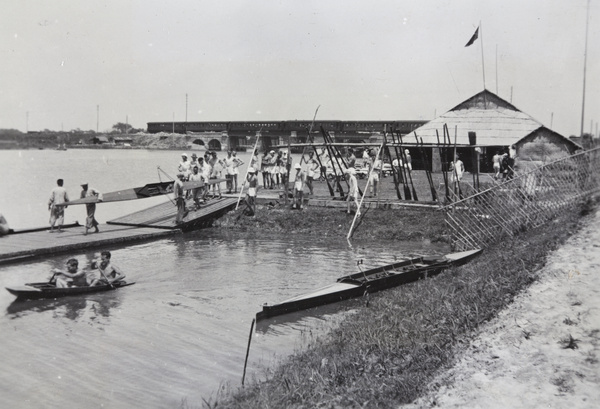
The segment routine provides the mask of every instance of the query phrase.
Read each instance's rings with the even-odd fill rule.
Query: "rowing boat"
[[[448,267],[464,264],[480,253],[482,249],[477,249],[438,256],[420,256],[400,261],[395,263],[340,277],[334,283],[315,290],[272,305],[264,304],[261,312],[257,313],[256,318],[258,320],[318,306],[333,303],[352,298],[359,297],[367,293],[372,293],[415,281],[438,274]]]
[[[102,203],[142,199],[173,193],[173,181],[162,182],[150,183],[140,187],[126,189],[113,192],[108,192],[103,194],[103,199],[99,200],[97,196],[91,196],[62,203],[58,205],[65,206],[98,203]],[[202,187],[206,185],[211,185],[221,183],[226,181],[226,179],[210,179],[207,181],[191,181],[183,182],[183,189],[188,190]]]
[[[5,287],[12,294],[22,299],[32,299],[55,298],[67,296],[93,293],[113,290],[119,288],[135,284],[135,282],[117,281],[112,283],[112,285],[108,284],[89,286],[82,286],[61,288],[47,282],[30,283],[20,286]]]

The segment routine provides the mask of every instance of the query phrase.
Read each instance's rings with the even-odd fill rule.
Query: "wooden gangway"
[[[183,231],[189,231],[210,226],[214,220],[235,207],[238,199],[231,197],[222,197],[220,198],[214,198],[202,204],[200,208],[195,211],[193,201],[188,200],[186,205],[189,211],[183,219],[181,224],[176,224],[177,209],[174,202],[168,201],[140,211],[107,222],[108,224],[117,225],[141,227],[151,227],[161,229],[179,229]]]

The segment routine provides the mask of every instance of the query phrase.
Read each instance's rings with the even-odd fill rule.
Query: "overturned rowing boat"
[[[125,189],[119,191],[104,193],[102,201],[96,196],[92,196],[66,202],[59,204],[62,206],[79,205],[97,203],[105,203],[110,202],[134,200],[166,195],[174,192],[173,187],[175,182],[171,181],[163,182],[150,183],[140,187]],[[226,181],[226,179],[210,179],[207,181],[191,181],[183,182],[183,189],[186,190],[198,188],[208,185],[208,186],[221,183]]]
[[[55,298],[72,295],[76,295],[108,291],[135,284],[135,282],[117,281],[110,284],[106,284],[91,286],[76,286],[63,288],[57,287],[53,284],[46,282],[30,283],[20,286],[6,287],[7,291],[21,299],[32,299]]]
[[[464,264],[480,253],[482,249],[477,249],[438,256],[421,256],[338,278],[335,283],[273,305],[263,305],[263,310],[256,315],[257,320],[276,316],[361,296],[367,293],[372,293],[415,281],[438,274],[448,267]]]

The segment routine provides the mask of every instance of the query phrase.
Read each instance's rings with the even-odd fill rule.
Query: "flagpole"
[[[498,95],[498,46],[496,43],[496,59],[495,64],[496,86],[496,95]]]
[[[588,40],[589,24],[589,12],[590,0],[588,0],[587,4],[586,27],[585,47],[584,58],[583,81],[583,92],[582,103],[581,126],[581,131],[580,136],[583,136],[584,130],[584,123],[585,103],[586,81],[586,77],[587,55]]]
[[[483,39],[483,33],[481,21],[479,25],[479,26],[481,42],[482,65],[483,83],[483,87],[485,91],[486,88],[485,73],[484,58]]]
[[[485,71],[484,61],[483,40],[483,35],[482,24],[480,20],[479,26],[481,41],[480,40],[481,45],[482,63],[482,67],[483,85],[483,89],[486,90]],[[484,109],[487,109],[487,103],[486,98],[484,93]]]

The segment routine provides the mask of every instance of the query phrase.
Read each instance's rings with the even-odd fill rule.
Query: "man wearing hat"
[[[303,203],[303,187],[306,181],[306,174],[302,169],[300,164],[296,163],[294,166],[296,173],[294,180],[294,202],[291,207],[301,210]]]
[[[99,224],[95,218],[96,202],[88,203],[86,205],[87,214],[85,231],[84,235],[88,235],[88,230],[94,228],[96,233],[100,232],[99,231],[98,226]],[[81,184],[82,190],[80,196],[81,199],[88,198],[92,198],[97,200],[98,202],[102,202],[103,198],[102,193],[95,189],[88,186],[88,182]]]
[[[184,177],[184,180],[187,180],[187,178],[191,172],[191,163],[192,162],[188,161],[188,157],[186,153],[184,153],[180,156],[182,156],[182,160],[179,164],[178,168],[178,172],[183,173]]]
[[[193,153],[191,157],[190,168],[192,171],[194,167],[194,166],[198,166],[198,158],[196,153]]]

